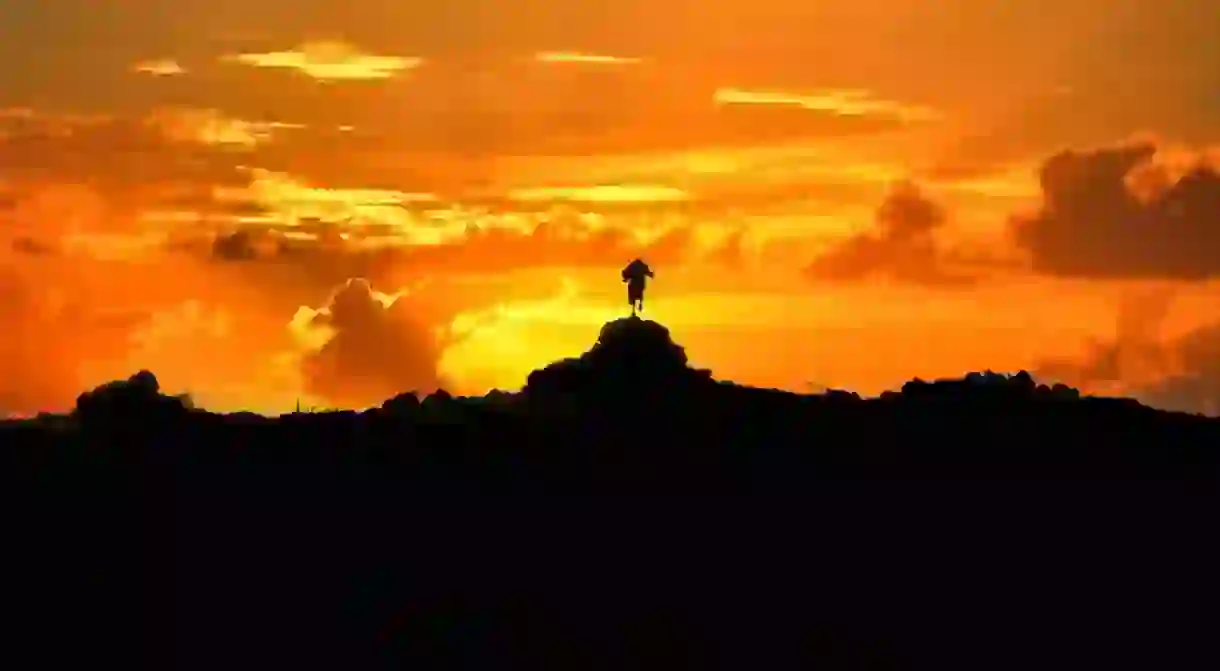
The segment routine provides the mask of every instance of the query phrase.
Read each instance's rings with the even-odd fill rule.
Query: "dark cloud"
[[[1220,173],[1201,163],[1174,181],[1152,163],[1158,148],[1150,143],[1140,143],[1090,151],[1065,151],[1047,160],[1039,172],[1044,205],[1035,215],[1014,219],[1014,230],[1018,244],[1029,253],[1035,271],[1058,276],[1101,278],[1157,278],[1199,280],[1220,274]]]
[[[1131,377],[1143,373],[1163,370],[1168,363],[1168,350],[1159,341],[1159,331],[1172,306],[1173,294],[1166,290],[1155,290],[1140,294],[1127,296],[1120,305],[1116,321],[1114,338],[1107,340],[1095,340],[1087,343],[1084,355],[1077,358],[1049,359],[1040,363],[1036,369],[1037,376],[1065,382],[1087,389],[1109,388],[1120,386]]]
[[[1220,415],[1220,322],[1200,327],[1175,340],[1168,348],[1178,370],[1154,382],[1135,390],[1134,395],[1152,405],[1173,410]]]
[[[1120,307],[1114,339],[1090,343],[1082,357],[1047,360],[1037,366],[1034,374],[1039,380],[1061,381],[1093,393],[1119,393],[1132,396],[1152,406],[1172,410],[1220,415],[1220,323],[1205,323],[1175,337],[1163,338],[1160,332],[1175,298],[1170,290],[1154,290],[1141,295],[1129,297]]]
[[[944,258],[934,237],[948,220],[942,206],[928,198],[916,184],[905,182],[896,185],[886,197],[876,212],[875,230],[852,237],[840,243],[805,268],[806,277],[823,281],[859,281],[878,276],[915,284],[941,286],[967,286],[975,283],[975,278],[945,267]]]
[[[434,332],[431,319],[419,317],[414,311],[415,303],[409,296],[400,297],[388,306],[379,301],[367,280],[350,280],[335,292],[325,310],[315,317],[313,325],[332,328],[334,335],[321,349],[307,357],[303,363],[306,391],[338,405],[359,407],[375,405],[406,390],[427,393],[445,386],[439,370],[440,358],[447,344],[446,337]]]
[[[216,259],[231,261],[251,261],[272,258],[279,258],[285,255],[290,249],[275,232],[264,228],[244,228],[232,232],[217,235],[212,242],[211,253]]]

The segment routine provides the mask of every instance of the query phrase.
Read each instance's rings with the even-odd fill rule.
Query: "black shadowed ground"
[[[608,323],[589,352],[532,373],[524,390],[478,398],[400,396],[366,412],[300,413],[277,418],[204,413],[161,393],[149,372],[81,395],[74,414],[3,425],[4,602],[11,656],[39,661],[7,668],[55,668],[67,662],[167,669],[266,668],[538,668],[546,663],[571,668],[944,668],[1094,667],[1118,660],[1151,668],[1182,668],[1181,659],[1208,666],[1215,615],[1218,420],[1153,410],[1126,399],[1087,398],[1066,387],[1046,388],[1025,375],[973,374],[955,382],[914,382],[874,400],[843,392],[805,395],[736,386],[692,367],[660,324],[633,318]]]

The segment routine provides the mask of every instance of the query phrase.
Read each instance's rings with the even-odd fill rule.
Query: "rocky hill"
[[[5,423],[0,431],[5,570],[2,584],[10,655],[37,655],[41,668],[102,663],[165,669],[266,668],[636,667],[847,668],[1028,668],[1033,665],[1096,666],[1114,661],[1167,668],[1214,663],[1209,615],[1217,596],[1215,526],[1220,420],[1153,410],[1128,399],[1086,398],[1071,388],[1040,385],[1027,374],[979,373],[948,381],[918,381],[871,400],[843,390],[807,395],[739,386],[692,367],[662,325],[636,318],[608,323],[587,353],[533,372],[522,390],[472,398],[402,394],[371,410],[289,414],[278,418],[210,413],[162,392],[149,371],[84,393],[72,414]]]

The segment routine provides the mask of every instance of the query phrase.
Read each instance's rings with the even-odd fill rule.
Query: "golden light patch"
[[[440,200],[434,194],[378,189],[354,189],[314,187],[289,175],[260,169],[252,169],[250,186],[243,188],[217,187],[212,193],[219,202],[252,202],[268,210],[280,224],[297,226],[306,220],[315,220],[331,225],[354,227],[373,225],[392,229],[391,237],[408,244],[435,244],[464,234],[464,223],[454,218],[445,216],[445,209],[420,217],[406,208],[410,205],[436,203]]]
[[[764,105],[789,106],[830,113],[841,116],[892,116],[909,122],[937,120],[941,118],[940,113],[931,108],[875,98],[870,91],[858,89],[820,90],[804,94],[774,91],[753,91],[730,87],[718,89],[713,96],[716,105]]]
[[[301,129],[304,125],[279,122],[251,121],[228,117],[214,109],[164,108],[153,111],[146,121],[158,129],[171,141],[219,146],[224,145],[251,148],[271,141],[274,130],[287,129]]]
[[[1038,194],[1038,186],[1035,169],[1030,168],[1022,170],[1013,170],[993,175],[983,177],[952,181],[942,187],[953,191],[964,191],[986,196],[1002,198],[1035,198]]]
[[[513,200],[526,202],[549,201],[568,201],[598,203],[666,203],[686,201],[691,197],[688,193],[678,188],[658,185],[598,185],[579,187],[543,187],[516,189],[510,192],[509,197]]]
[[[261,68],[293,69],[317,80],[372,80],[392,78],[423,65],[423,59],[417,57],[387,56],[368,54],[347,43],[336,41],[306,42],[292,50],[261,53],[249,53],[227,56],[224,60]]]
[[[9,107],[5,108],[0,108],[0,119],[27,120],[35,118],[38,114],[33,108],[27,107]]]
[[[138,62],[132,66],[132,71],[138,73],[156,76],[175,76],[185,74],[186,70],[179,63],[172,59],[155,59],[151,60],[143,61]]]
[[[642,63],[643,59],[636,57],[624,57],[608,55],[563,51],[548,51],[535,54],[534,60],[544,63],[577,63],[607,65],[634,65]]]

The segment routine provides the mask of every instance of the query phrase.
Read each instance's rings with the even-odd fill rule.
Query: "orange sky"
[[[736,0],[714,3],[455,0],[447,3],[185,0],[174,3],[57,1],[0,7],[0,258],[0,413],[65,408],[82,389],[144,367],[209,408],[276,412],[296,405],[364,406],[399,390],[516,388],[533,367],[586,349],[604,321],[629,313],[616,271],[638,254],[656,269],[645,315],[667,324],[697,364],[738,382],[804,390],[826,385],[874,394],[909,379],[1024,368],[1101,393],[1128,393],[1163,406],[1220,412],[1220,319],[1213,280],[1220,271],[1220,162],[1220,6],[1204,2],[1061,0],[1053,8],[993,0],[951,4],[896,0]]]

